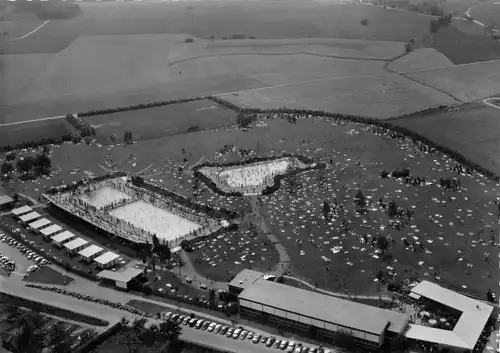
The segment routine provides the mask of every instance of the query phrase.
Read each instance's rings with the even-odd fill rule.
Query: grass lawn
[[[39,269],[24,277],[22,281],[30,282],[47,284],[58,285],[65,285],[70,283],[74,279],[70,277],[62,274],[56,271],[49,267],[46,266]]]
[[[178,274],[169,271],[165,269],[161,269],[158,265],[156,271],[157,280],[153,283],[153,279],[152,270],[147,269],[148,277],[152,287],[172,296],[176,293],[180,295],[189,297],[193,299],[203,296],[208,294],[208,292],[185,283],[183,281]]]
[[[151,108],[83,118],[95,127],[97,135],[97,140],[102,143],[111,143],[110,135],[115,134],[122,140],[125,131],[131,130],[135,140],[140,140],[163,137],[180,133],[187,133],[189,129],[202,130],[211,129],[227,125],[232,125],[236,124],[235,112],[231,110],[218,106],[210,100],[204,100],[192,102],[175,104],[162,107]]]
[[[471,12],[472,17],[488,25],[496,24],[497,26],[500,22],[500,12],[499,5],[490,3],[485,5],[474,8]]]
[[[260,234],[256,234],[248,230],[242,229],[241,230],[229,232],[212,239],[206,240],[201,240],[193,244],[194,252],[187,252],[192,264],[201,275],[215,281],[229,282],[232,276],[236,275],[244,269],[250,268],[267,273],[278,261],[279,257],[277,252],[272,244],[267,244],[268,240],[266,236]]]
[[[485,37],[483,29],[477,25],[471,24],[465,21],[455,22],[459,22],[453,26],[438,30],[437,34],[433,35],[431,40],[424,40],[424,46],[435,49],[443,54],[455,64],[462,64],[485,61],[494,60],[500,58],[500,42],[490,39]]]
[[[494,254],[496,250],[490,243],[496,229],[496,212],[494,201],[498,191],[496,185],[476,175],[472,177],[460,175],[448,169],[455,163],[439,153],[431,154],[422,152],[412,143],[375,135],[368,126],[348,123],[337,124],[319,119],[299,119],[296,125],[280,120],[268,120],[263,124],[246,132],[234,128],[230,128],[142,141],[127,147],[111,147],[105,151],[118,156],[125,153],[131,154],[144,165],[154,164],[157,179],[168,179],[168,174],[161,176],[162,168],[172,168],[186,158],[190,166],[205,155],[211,162],[242,159],[237,152],[240,148],[249,149],[251,156],[277,154],[286,151],[313,157],[320,157],[332,163],[330,170],[305,172],[297,175],[297,189],[290,188],[285,180],[282,189],[263,199],[267,216],[273,232],[290,253],[292,274],[335,292],[347,287],[352,294],[377,293],[377,285],[373,280],[378,270],[398,279],[437,277],[438,282],[483,296],[488,288],[497,288],[497,263],[484,261],[484,252]],[[377,205],[380,198],[385,204],[394,199],[403,210],[409,209],[416,212],[407,227],[399,230],[390,227],[388,215]],[[389,171],[409,167],[413,176],[424,177],[432,183],[424,186],[407,186],[400,180],[378,178],[382,169]],[[389,251],[393,258],[384,260],[376,248],[363,242],[363,235],[374,237],[379,233],[392,236]],[[332,206],[335,199],[345,206],[346,213],[341,213],[328,223],[322,216],[322,204],[326,199]],[[353,199],[357,189],[361,189],[370,202],[368,215],[354,214]],[[435,184],[442,178],[459,178],[464,189],[458,192],[446,191]],[[459,131],[456,120],[439,130],[435,124],[426,123],[422,116],[420,128],[433,126],[433,131]],[[475,126],[483,125],[480,133],[469,134],[464,143],[475,143],[471,136],[485,138],[490,125],[479,124],[476,117]],[[237,150],[221,156],[216,152],[226,145],[233,145]],[[81,145],[74,147],[71,157],[78,156],[80,148],[95,148]],[[404,238],[417,245],[415,252],[404,244]],[[438,141],[447,143],[446,136],[438,135]],[[467,112],[466,107],[458,113],[451,113],[450,117]],[[470,124],[466,124],[461,130],[470,132]],[[178,176],[189,180],[188,172]],[[341,226],[342,220],[347,226],[347,231]],[[472,111],[469,116],[477,116],[477,112]]]
[[[473,103],[462,107],[459,112],[445,112],[413,118],[397,119],[391,121],[392,124],[408,128],[427,137],[436,142],[447,146],[457,151],[466,157],[482,166],[496,173],[500,173],[500,147],[497,141],[497,137],[500,133],[500,126],[498,120],[498,110],[481,103]]]

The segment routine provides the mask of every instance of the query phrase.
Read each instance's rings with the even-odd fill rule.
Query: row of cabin
[[[19,222],[32,232],[41,235],[44,239],[49,240],[58,248],[65,248],[68,253],[74,256],[79,256],[82,261],[89,263],[94,262],[100,269],[107,269],[116,265],[120,259],[120,255],[106,250],[95,244],[91,244],[86,240],[77,236],[73,233],[56,224],[45,218],[29,206],[23,206],[12,210],[12,212]]]

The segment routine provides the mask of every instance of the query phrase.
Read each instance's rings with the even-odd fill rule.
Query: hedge
[[[109,322],[108,321],[96,318],[83,314],[74,312],[39,302],[23,298],[10,294],[4,293],[0,293],[1,302],[9,302],[19,306],[27,307],[39,312],[44,312],[49,314],[84,323],[91,325],[98,326],[108,326]]]
[[[197,96],[199,97],[182,98],[166,101],[155,101],[147,103],[111,108],[96,110],[92,110],[85,112],[78,113],[77,116],[80,117],[94,116],[98,115],[111,114],[119,112],[144,109],[163,106],[200,100],[207,99],[203,96]]]
[[[123,328],[120,322],[118,322],[106,330],[95,336],[89,341],[84,343],[76,349],[76,353],[83,353],[90,352],[95,349],[104,342],[111,337],[119,333]]]

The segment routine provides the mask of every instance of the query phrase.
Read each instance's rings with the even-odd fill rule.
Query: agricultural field
[[[451,67],[455,65],[452,62],[442,54],[434,49],[424,48],[426,49],[418,49],[413,51],[408,54],[389,63],[387,69],[394,72],[400,73],[446,67]]]
[[[500,42],[486,37],[483,28],[477,25],[471,24],[466,21],[454,21],[454,25],[447,28],[442,28],[438,30],[437,34],[427,38],[423,42],[423,46],[435,49],[444,55],[454,63],[458,65],[461,64],[472,63],[500,59]]]
[[[4,20],[0,21],[0,42],[11,40],[14,40],[23,36],[37,28],[39,26],[43,24],[43,21],[29,17],[24,19],[10,20]]]
[[[394,117],[437,106],[456,104],[455,100],[443,93],[409,80],[402,76],[391,74],[386,75],[318,80],[317,82],[293,84],[279,87],[272,87],[241,92],[235,94],[221,96],[227,100],[242,107],[275,108],[287,107],[298,109],[311,109],[383,119]]]
[[[405,52],[404,43],[400,42],[359,40],[353,39],[329,38],[300,38],[296,39],[281,39],[278,41],[274,39],[253,39],[214,41],[202,41],[189,44],[183,44],[173,47],[169,55],[169,64],[201,57],[248,54],[267,54],[271,55],[303,53],[321,56],[339,58],[353,58],[379,60],[390,60]]]
[[[407,118],[391,120],[392,124],[404,127],[423,135],[435,142],[448,147],[458,152],[465,157],[494,172],[500,175],[500,147],[498,143],[498,137],[500,134],[500,125],[498,119],[498,114],[499,110],[481,103],[473,103],[465,106],[462,106],[458,112],[445,112],[411,118]]]
[[[500,60],[491,62],[467,64],[448,68],[437,69],[405,74],[405,76],[424,85],[446,93],[458,100],[465,103],[484,99],[500,93]]]
[[[121,140],[125,131],[131,130],[134,140],[142,140],[163,137],[181,133],[217,128],[223,126],[227,126],[236,124],[235,112],[219,106],[209,100],[202,100],[198,101],[169,105],[160,107],[137,110],[87,117],[82,119],[95,127],[97,140],[101,143],[108,144],[112,142],[110,136],[114,134],[118,136]]]
[[[497,28],[500,23],[500,5],[498,4],[489,3],[481,6],[475,7],[471,10],[471,14],[473,18],[486,24],[487,25],[497,25]]]
[[[20,143],[32,141],[40,141],[41,138],[49,139],[51,138],[60,140],[63,135],[74,133],[74,130],[70,124],[64,119],[56,119],[52,120],[45,120],[35,121],[28,124],[17,124],[4,126],[0,126],[0,149],[9,145],[13,146]]]

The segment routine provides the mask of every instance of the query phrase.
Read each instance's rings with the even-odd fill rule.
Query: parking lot
[[[304,346],[302,343],[296,343],[290,340],[284,340],[276,339],[276,337],[263,335],[250,331],[248,331],[241,327],[232,327],[215,322],[194,317],[194,315],[186,315],[170,312],[163,312],[158,314],[160,319],[166,321],[170,320],[178,323],[182,326],[188,326],[195,329],[210,332],[215,335],[225,336],[228,339],[246,341],[244,340],[250,341],[256,345],[265,345],[266,347],[273,348],[291,353],[333,353],[332,351],[321,347]]]
[[[0,253],[6,256],[15,263],[15,268],[12,272],[16,274],[24,275],[28,272],[28,268],[35,265],[36,259],[37,257],[31,256],[27,251],[27,249],[17,242],[15,244],[12,240],[8,235],[0,231]],[[11,241],[12,245],[8,243]]]

